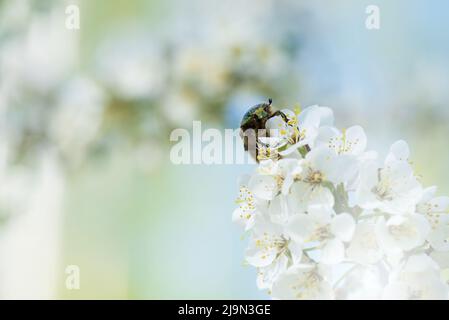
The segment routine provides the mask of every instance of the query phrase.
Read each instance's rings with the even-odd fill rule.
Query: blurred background
[[[173,128],[191,129],[193,120],[201,120],[204,127],[237,128],[243,114],[249,106],[273,97],[275,107],[317,104],[333,107],[338,127],[361,124],[368,133],[369,147],[385,153],[392,142],[402,138],[409,142],[415,167],[425,185],[439,185],[439,194],[449,194],[449,125],[449,2],[443,0],[421,1],[316,1],[260,0],[256,1],[106,0],[51,1],[39,0],[0,0],[0,298],[129,299],[265,299],[268,295],[256,289],[254,269],[242,265],[246,241],[231,221],[239,175],[253,171],[253,165],[172,165],[169,159],[169,134]],[[380,10],[380,30],[368,30],[365,26],[366,6],[376,4]],[[66,286],[66,268],[74,264],[80,269],[80,290],[69,290]],[[80,29],[66,29],[67,5],[77,5],[80,10]]]

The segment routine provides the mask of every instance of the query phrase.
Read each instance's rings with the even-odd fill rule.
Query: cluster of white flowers
[[[287,117],[276,116],[266,122],[270,135],[259,149],[259,165],[255,174],[242,179],[237,209],[233,212],[233,220],[241,224],[251,239],[246,254],[246,262],[257,268],[257,287],[268,291],[274,299],[449,299],[449,286],[444,276],[449,264],[449,197],[436,197],[436,187],[423,188],[413,172],[409,159],[409,147],[403,140],[394,143],[385,159],[379,159],[376,152],[366,150],[367,139],[363,129],[357,125],[341,131],[333,126],[333,111],[326,107],[312,106],[302,111],[281,110]]]

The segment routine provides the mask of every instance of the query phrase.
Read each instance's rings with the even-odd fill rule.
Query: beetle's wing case
[[[265,115],[265,109],[268,105],[265,103],[261,103],[256,105],[255,106],[250,108],[243,116],[242,121],[240,124],[241,127],[246,125],[250,121],[252,120],[255,115],[260,119],[264,117],[264,116],[268,116],[268,114]],[[264,114],[261,114],[257,112],[258,109],[262,110]]]

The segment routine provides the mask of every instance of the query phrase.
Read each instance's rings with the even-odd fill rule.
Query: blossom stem
[[[314,246],[316,247],[312,247],[308,248],[302,250],[305,252],[307,252],[319,249],[321,247],[317,246]]]

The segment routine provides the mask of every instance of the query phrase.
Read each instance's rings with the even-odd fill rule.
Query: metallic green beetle
[[[260,130],[265,130],[265,127],[267,120],[275,116],[282,116],[286,123],[288,120],[286,116],[283,112],[279,111],[273,111],[272,105],[272,99],[268,99],[268,103],[261,103],[254,106],[249,109],[244,115],[241,122],[240,127],[240,135],[244,141],[244,145],[245,151],[249,151],[252,157],[258,162],[258,158],[257,143],[261,143],[258,141]],[[249,144],[250,137],[254,142],[258,142],[250,148],[250,142]],[[268,129],[265,133],[265,137],[269,135]]]

